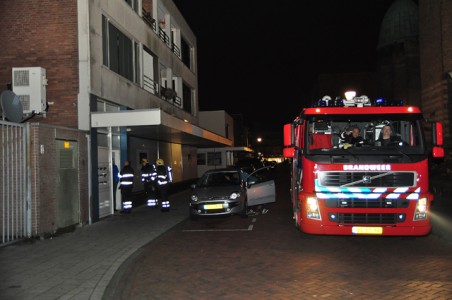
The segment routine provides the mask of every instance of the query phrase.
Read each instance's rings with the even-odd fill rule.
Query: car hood
[[[199,198],[206,199],[212,198],[213,199],[217,198],[220,199],[229,198],[230,195],[234,192],[242,192],[240,187],[238,186],[219,186],[217,187],[198,187],[194,189],[193,193],[198,195]]]

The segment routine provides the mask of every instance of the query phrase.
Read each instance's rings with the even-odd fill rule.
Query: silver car
[[[191,220],[201,216],[211,216],[232,215],[236,214],[247,218],[248,212],[248,207],[266,203],[275,202],[275,184],[274,180],[266,176],[258,175],[261,173],[266,174],[268,167],[257,170],[251,174],[247,174],[244,170],[237,168],[230,168],[210,170],[204,173],[197,183],[191,186],[192,191],[189,202],[189,213]]]

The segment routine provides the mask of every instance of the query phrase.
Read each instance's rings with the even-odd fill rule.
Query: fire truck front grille
[[[415,185],[416,174],[413,172],[321,172],[318,177],[320,186],[331,187],[339,187],[343,186],[348,187],[411,187]]]
[[[352,214],[330,213],[328,217],[331,222],[346,224],[394,224],[399,223],[405,221],[406,215],[404,214]]]
[[[326,206],[330,208],[335,208],[333,207],[342,208],[407,208],[409,205],[409,200],[405,199],[388,199],[383,198],[372,200],[367,200],[352,198],[347,198],[345,199],[325,199],[324,201]]]

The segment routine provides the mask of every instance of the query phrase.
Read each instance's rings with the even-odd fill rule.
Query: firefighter
[[[119,175],[120,179],[120,186],[122,198],[122,212],[125,213],[130,213],[132,210],[132,200],[131,198],[133,187],[134,170],[130,165],[130,161],[126,160],[122,169]]]
[[[364,144],[364,140],[362,136],[360,134],[360,128],[357,126],[353,126],[352,129],[342,133],[341,137],[345,142],[345,143],[349,145],[344,145],[344,149],[346,149],[352,146],[361,146]]]
[[[379,141],[382,146],[397,145],[401,145],[405,144],[398,136],[394,135],[392,129],[390,125],[385,125],[382,129],[380,134],[380,138],[376,141]]]
[[[168,166],[165,166],[163,159],[156,159],[156,171],[157,175],[156,179],[157,185],[159,202],[161,211],[170,211],[170,203],[168,197],[168,193],[169,185],[172,181],[172,168]]]
[[[142,162],[141,175],[141,181],[143,182],[144,188],[146,195],[146,205],[150,207],[155,207],[158,205],[158,201],[156,195],[156,168],[154,164],[151,165],[146,158],[143,158],[141,164]]]

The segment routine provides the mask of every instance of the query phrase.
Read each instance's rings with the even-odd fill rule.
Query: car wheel
[[[192,213],[189,213],[189,216],[192,221],[194,221],[198,219],[198,216]]]
[[[245,200],[243,206],[243,208],[241,214],[240,214],[242,218],[247,218],[248,216],[248,205],[247,200]]]

